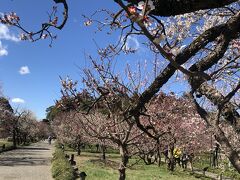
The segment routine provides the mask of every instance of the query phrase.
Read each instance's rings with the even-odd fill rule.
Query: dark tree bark
[[[172,142],[169,146],[168,151],[169,149],[169,153],[167,154],[169,154],[168,161],[168,168],[170,171],[174,171],[175,165],[175,161],[173,153],[174,149],[174,145]]]
[[[96,144],[96,152],[99,152],[99,144]]]
[[[223,107],[222,105],[224,101],[224,96],[212,86],[206,83],[203,83],[198,89],[198,90],[201,94],[205,96],[218,107],[221,111],[221,113],[225,119],[233,125],[237,132],[239,132],[240,130],[240,116],[236,109],[234,107],[230,102],[226,103]]]
[[[102,158],[105,162],[106,158],[106,147],[103,145],[101,145],[102,153]]]
[[[208,43],[213,41],[220,35],[227,25],[220,25],[215,27],[214,27],[206,31],[197,38],[180,53],[176,58],[176,62],[180,65],[184,64],[186,62],[192,57],[200,50],[205,47]],[[137,102],[136,101],[136,106],[130,111],[131,113],[136,114],[143,108],[145,104],[149,102],[151,99],[160,89],[173,75],[176,71],[177,69],[173,66],[170,63],[162,72],[162,73],[157,76],[153,82],[140,96]]]
[[[212,165],[210,166],[214,167],[218,167],[218,156],[220,148],[219,150],[219,143],[218,145],[216,142],[215,147],[212,153]]]
[[[155,10],[154,10],[150,13],[157,16],[172,16],[186,13],[195,12],[195,11],[209,9],[220,8],[235,2],[237,2],[237,0],[153,0],[155,6]],[[136,4],[140,1],[138,0],[125,0],[128,1],[130,3]]]
[[[27,141],[27,135],[25,133],[23,136],[23,144],[25,145]]]
[[[240,173],[240,158],[236,150],[234,150],[229,142],[229,141],[222,130],[217,126],[216,128],[215,126],[215,136],[216,140],[220,143],[221,147],[221,148],[224,152],[228,158],[235,169]]]
[[[197,77],[193,77],[192,80],[190,77],[190,83],[193,90],[195,90],[209,99],[218,109],[224,119],[228,122],[230,122],[230,125],[234,128],[236,132],[240,133],[240,117],[239,113],[235,108],[235,106],[228,100],[227,102],[225,97],[214,87],[202,79]],[[216,47],[214,51],[194,65],[189,69],[192,71],[200,71],[202,72],[209,69],[221,59],[226,51],[228,47],[230,40],[236,38],[239,32],[240,24],[240,13],[238,13],[228,21],[225,27],[224,31],[222,31],[220,38],[220,43]],[[219,124],[215,124],[217,120],[215,119],[212,123],[210,119],[208,122],[210,122],[210,125],[215,127],[215,137],[221,146],[222,149],[238,172],[240,172],[240,165],[239,167],[240,158],[237,153],[232,147],[224,133],[218,125]],[[206,119],[209,114],[198,106],[198,111],[201,116]],[[233,95],[235,93],[233,90]],[[214,159],[213,162],[214,164]]]
[[[161,155],[160,148],[158,146],[157,155],[157,161],[159,168],[161,165]]]
[[[16,148],[17,146],[16,134],[16,130],[14,128],[12,136],[13,138],[13,148]]]
[[[16,137],[17,145],[20,145],[21,143],[21,137],[18,131],[16,131]]]
[[[230,143],[228,138],[227,138],[222,130],[219,126],[218,121],[216,118],[217,117],[211,117],[209,113],[205,111],[202,107],[201,108],[195,100],[196,107],[198,111],[200,116],[208,122],[211,127],[213,127],[214,131],[214,136],[217,141],[221,146],[221,148],[224,152],[232,164],[235,169],[240,173],[240,157],[237,151],[235,150],[234,149]]]
[[[128,163],[129,158],[128,155],[127,147],[124,145],[120,145],[120,146],[119,150],[120,148],[121,161],[120,165],[118,171],[119,169],[119,180],[125,180],[126,178],[126,167]]]
[[[78,142],[77,147],[77,155],[80,156],[81,152],[81,144],[82,143]]]

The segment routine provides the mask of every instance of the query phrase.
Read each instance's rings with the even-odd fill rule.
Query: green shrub
[[[52,175],[54,179],[59,180],[73,180],[74,178],[74,171],[72,167],[66,158],[64,153],[61,149],[57,148],[56,149],[53,155],[52,164]]]

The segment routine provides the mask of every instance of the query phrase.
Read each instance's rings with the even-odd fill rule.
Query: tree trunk
[[[218,167],[218,151],[219,150],[215,149],[214,150],[212,153],[212,167],[214,167],[214,168]]]
[[[214,152],[212,149],[211,156],[211,160],[212,164],[211,162],[211,167],[215,168],[216,166],[216,164]]]
[[[119,180],[125,180],[126,176],[126,169],[124,168],[119,168]]]
[[[18,145],[20,145],[20,139],[19,135],[16,135],[17,138],[16,139]]]
[[[102,150],[102,158],[105,162],[106,158],[106,151],[105,153],[106,147],[103,145],[101,146]]]
[[[77,146],[77,155],[80,156],[81,152],[81,143],[78,143]]]
[[[158,165],[160,167],[161,164],[161,152],[160,152],[160,148],[158,144],[158,149],[157,149],[157,163],[158,163]],[[158,143],[159,144],[159,143]]]
[[[173,153],[174,149],[174,144],[170,144],[169,147],[169,153],[168,164],[168,168],[170,171],[174,171],[175,165],[175,161]]]
[[[27,135],[24,134],[23,137],[23,144],[26,145],[27,139]]]
[[[14,128],[13,133],[13,148],[16,148],[17,147],[16,136],[16,132]]]
[[[237,1],[238,0],[154,0],[155,9],[152,12],[151,10],[151,14],[158,16],[173,16],[177,15],[182,14],[193,12],[200,10],[211,9],[223,7]],[[138,4],[139,0],[125,0],[128,1],[128,2]]]
[[[99,152],[99,144],[96,144],[96,152]]]
[[[126,178],[126,167],[129,159],[127,150],[126,146],[120,146],[121,164],[120,162],[119,171],[119,180],[125,180]]]
[[[229,160],[235,169],[240,173],[240,158],[238,154],[232,147],[224,133],[220,128],[221,127],[215,126],[215,137],[217,141],[218,141],[221,146],[221,147],[225,154],[229,159]]]

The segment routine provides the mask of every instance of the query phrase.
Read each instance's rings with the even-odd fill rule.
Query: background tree
[[[17,109],[15,114],[16,124],[17,140],[18,144],[25,144],[31,142],[37,141],[39,138],[39,133],[38,135],[39,128],[38,124],[39,124],[34,114],[29,110],[24,109],[22,110]]]
[[[87,139],[88,139],[85,135],[80,122],[79,122],[77,117],[76,116],[76,112],[72,111],[67,111],[61,112],[59,111],[56,115],[51,125],[52,128],[54,133],[57,137],[58,141],[63,144],[71,145],[71,147],[73,147],[77,149],[77,154],[80,155],[81,151],[81,146],[88,142]]]
[[[42,119],[44,120],[38,122],[37,124],[38,128],[38,133],[37,131],[39,139],[44,140],[42,139],[47,139],[49,135],[50,133],[51,135],[52,130],[50,126],[50,124],[49,120],[45,119]]]
[[[38,122],[36,118],[31,111],[27,110],[13,109],[9,103],[9,102],[5,97],[1,97],[0,100],[0,116],[1,134],[4,138],[11,136],[13,141],[13,147],[16,148],[18,143],[19,144],[24,143],[24,144],[28,141],[30,142],[38,139],[38,134],[37,134],[39,130],[38,127]]]
[[[82,92],[77,92],[76,87],[77,83],[69,79],[62,80],[63,89],[62,90],[63,95],[60,101],[58,101],[58,106],[64,111],[74,110],[73,115],[68,117],[63,124],[63,126],[70,126],[64,129],[67,133],[74,132],[74,128],[79,127],[86,133],[83,134],[96,143],[102,142],[106,145],[119,150],[121,158],[121,161],[119,167],[119,179],[126,179],[126,167],[128,166],[129,160],[132,156],[138,154],[138,147],[140,147],[143,138],[147,138],[137,127],[132,119],[128,119],[124,114],[132,100],[126,96],[128,95],[122,92],[124,87],[119,85],[119,81],[116,80],[112,82],[108,81],[106,76],[101,76],[102,80],[97,83],[88,70],[86,73],[86,77],[85,81],[89,89],[86,89]],[[82,97],[86,97],[86,92],[90,93],[90,89],[94,90],[90,95],[95,99],[90,105],[86,106]],[[75,125],[71,125],[74,121]],[[65,111],[65,116],[68,114]],[[62,120],[64,118],[58,117]],[[87,101],[88,104],[91,101]],[[75,123],[75,118],[77,118]],[[86,107],[84,111],[84,107]],[[58,123],[57,127],[59,127]]]
[[[211,130],[196,112],[193,102],[186,96],[178,97],[172,92],[168,95],[162,92],[157,95],[146,105],[147,111],[145,117],[143,116],[140,120],[145,129],[151,129],[154,136],[161,134],[159,138],[159,147],[161,152],[168,151],[167,157],[169,165],[169,169],[173,170],[175,165],[174,158],[173,154],[174,148],[180,148],[182,152],[189,154],[197,154],[204,151],[210,151],[211,145]]]
[[[46,118],[49,122],[53,121],[54,118],[58,112],[58,110],[55,106],[51,106],[47,108],[46,111]]]
[[[0,100],[0,115],[1,133],[6,134],[3,136],[12,136],[13,142],[13,146],[15,149],[17,144],[16,139],[16,126],[14,114],[14,111],[11,106],[9,102],[5,97],[1,97]]]

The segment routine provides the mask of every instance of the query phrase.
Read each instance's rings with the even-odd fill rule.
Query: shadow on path
[[[35,147],[37,148],[33,147],[20,147],[22,148],[18,148],[16,149],[23,150],[51,150],[48,148],[41,148]]]
[[[18,157],[11,158],[7,157],[9,158],[2,158],[0,162],[0,166],[29,166],[44,165],[48,165],[50,161],[48,159],[44,158],[39,158],[23,157],[24,158]]]

